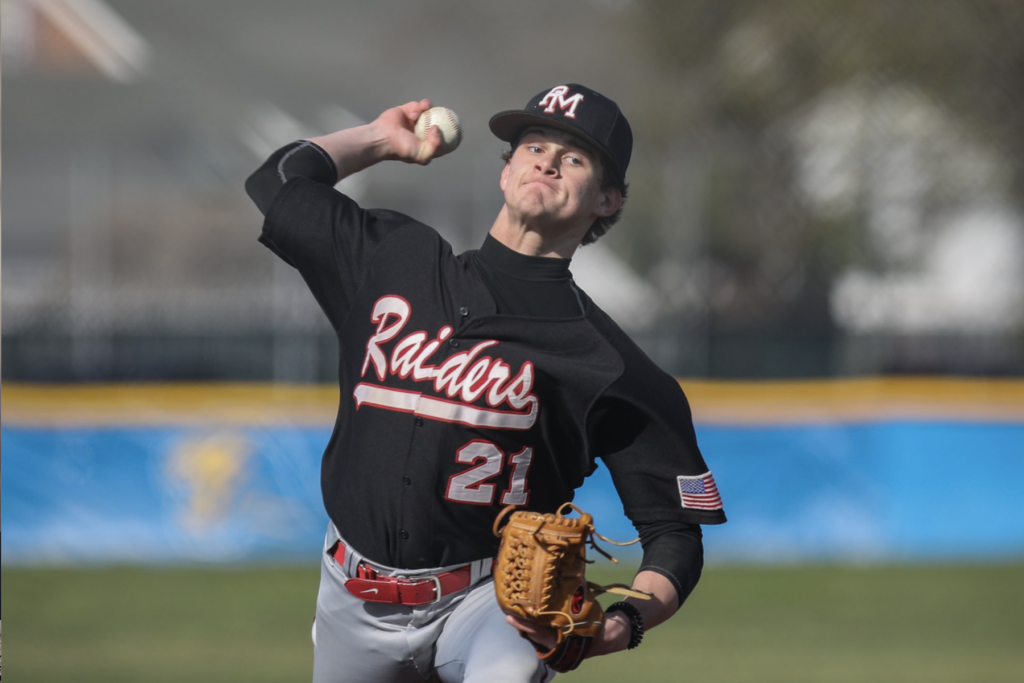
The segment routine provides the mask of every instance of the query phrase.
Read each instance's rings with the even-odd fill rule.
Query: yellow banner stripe
[[[91,426],[221,424],[261,426],[272,425],[320,426],[333,424],[338,407],[338,390],[337,386],[233,383],[229,384],[163,384],[39,385],[3,383],[1,391],[3,424],[11,425]]]
[[[714,382],[684,379],[680,382],[690,400],[695,420],[700,423],[751,423],[755,424],[865,421],[883,419],[915,419],[1024,421],[1024,380],[985,380],[933,377],[913,378],[876,378],[790,382]]]
[[[681,384],[690,400],[695,421],[700,424],[783,424],[890,419],[914,419],[1024,421],[1024,380],[985,380],[923,377],[919,378],[879,378],[790,382],[735,382],[680,379]],[[224,424],[259,426],[331,426],[338,406],[338,387],[327,385],[251,384],[123,384],[49,385],[4,383],[0,389],[3,425],[18,426],[108,426],[145,425],[160,426]]]

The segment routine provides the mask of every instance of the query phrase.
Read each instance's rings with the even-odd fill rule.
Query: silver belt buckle
[[[430,576],[429,578],[433,583],[435,587],[435,599],[427,604],[435,604],[441,600],[442,594],[442,589],[439,577],[437,576]]]

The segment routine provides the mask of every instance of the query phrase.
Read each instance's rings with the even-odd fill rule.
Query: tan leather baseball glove
[[[594,537],[618,545],[630,545],[612,541],[596,533],[591,516],[570,503],[566,503],[554,514],[514,510],[514,506],[506,507],[494,521],[494,534],[502,538],[494,570],[494,579],[498,604],[504,612],[557,630],[558,640],[554,647],[546,651],[538,646],[538,656],[558,672],[566,672],[576,668],[585,657],[603,624],[604,612],[594,596],[608,592],[646,599],[651,596],[620,584],[601,586],[587,581],[585,575],[586,558],[585,551],[587,544],[611,560],[617,561],[594,543]],[[572,519],[562,514],[568,509],[574,510],[581,516]]]

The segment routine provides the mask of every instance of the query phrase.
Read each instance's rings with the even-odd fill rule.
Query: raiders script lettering
[[[408,322],[412,312],[412,306],[401,296],[389,295],[377,299],[370,320],[378,326],[368,340],[360,376],[365,377],[371,368],[379,381],[384,382],[389,376],[429,383],[434,393],[455,401],[445,401],[423,396],[419,393],[367,384],[357,385],[355,395],[358,405],[366,403],[404,412],[414,412],[430,418],[501,428],[522,429],[532,426],[536,416],[538,399],[532,392],[534,377],[532,362],[524,362],[517,375],[512,376],[510,366],[501,359],[480,355],[487,349],[498,344],[497,340],[485,340],[462,352],[451,355],[439,364],[431,364],[431,360],[443,343],[452,336],[452,326],[443,326],[432,340],[424,330],[408,334],[393,344],[389,357],[383,345],[396,339]],[[470,405],[482,397],[493,409],[505,405],[515,412],[476,408]]]

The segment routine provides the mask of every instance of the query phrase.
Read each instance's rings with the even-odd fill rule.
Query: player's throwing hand
[[[435,157],[443,141],[442,136],[436,126],[430,129],[425,140],[421,140],[414,132],[415,124],[421,113],[431,108],[431,100],[425,99],[417,102],[411,102],[384,111],[371,125],[375,127],[386,147],[385,158],[424,165],[429,163]]]

